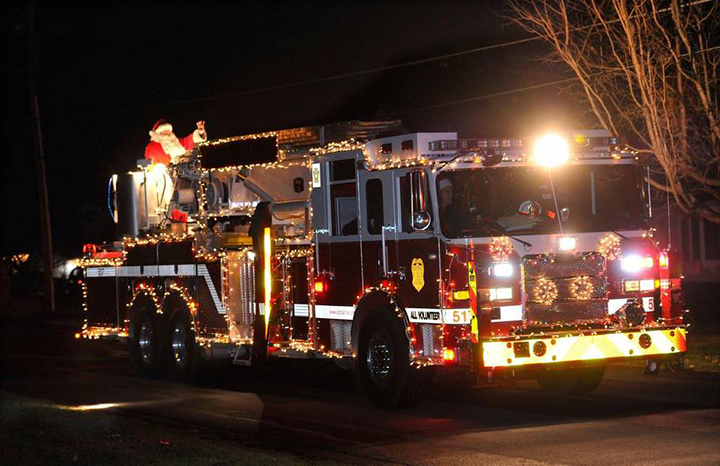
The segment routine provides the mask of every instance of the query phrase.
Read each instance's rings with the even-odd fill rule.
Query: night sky
[[[270,130],[358,119],[401,118],[408,131],[457,131],[463,136],[518,136],[557,127],[574,128],[588,125],[580,121],[585,115],[561,85],[484,99],[476,98],[568,77],[567,70],[538,60],[548,49],[537,41],[428,62],[423,64],[323,81],[318,79],[435,57],[524,38],[526,34],[498,15],[505,8],[503,2],[411,2],[391,3],[320,1],[315,2],[163,3],[36,3],[36,30],[39,42],[37,81],[44,137],[55,253],[67,256],[78,255],[82,244],[114,239],[107,204],[107,182],[112,173],[132,169],[143,153],[152,124],[161,117],[172,123],[179,137],[192,132],[196,120],[205,119],[210,139]],[[27,87],[27,3],[17,2],[3,6],[5,66],[3,137],[5,143],[3,187],[3,254],[39,250],[36,168]]]

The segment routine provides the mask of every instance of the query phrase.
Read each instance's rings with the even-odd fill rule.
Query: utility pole
[[[51,226],[45,168],[45,161],[40,114],[37,92],[35,84],[35,70],[38,57],[38,45],[34,25],[34,1],[30,0],[28,4],[28,86],[33,124],[37,162],[37,172],[41,238],[41,248],[45,294],[46,298],[45,303],[46,311],[55,312],[55,300],[53,276],[53,256]]]

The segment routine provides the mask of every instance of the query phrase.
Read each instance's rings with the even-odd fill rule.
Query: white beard
[[[180,143],[175,133],[170,133],[169,136],[150,131],[151,141],[160,143],[165,153],[169,155],[173,162],[179,157],[185,154],[186,150]]]

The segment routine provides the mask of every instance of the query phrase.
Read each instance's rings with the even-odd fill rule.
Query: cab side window
[[[358,234],[358,210],[357,195],[355,179],[355,163],[354,159],[337,160],[330,163],[330,185],[333,233],[336,236],[346,236]]]
[[[381,234],[384,221],[383,190],[382,183],[380,179],[371,179],[366,182],[365,186],[367,209],[367,232],[370,234]]]

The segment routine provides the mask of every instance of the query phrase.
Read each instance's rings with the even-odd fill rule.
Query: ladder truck
[[[223,359],[239,365],[256,365],[275,358],[333,359],[341,366],[355,371],[363,391],[373,404],[384,407],[413,406],[422,399],[433,374],[443,371],[462,372],[478,383],[507,378],[535,378],[543,389],[564,394],[586,394],[600,385],[607,363],[638,358],[656,366],[662,360],[681,358],[687,347],[680,284],[669,276],[669,255],[655,244],[649,224],[649,191],[641,158],[618,148],[617,140],[604,131],[590,130],[523,139],[462,139],[452,132],[402,134],[398,121],[354,122],[285,130],[207,141],[170,166],[139,164],[139,169],[112,177],[112,199],[120,240],[101,245],[86,245],[82,262],[86,321],[77,338],[115,338],[128,342],[133,365],[141,372],[191,379],[209,359]]]

